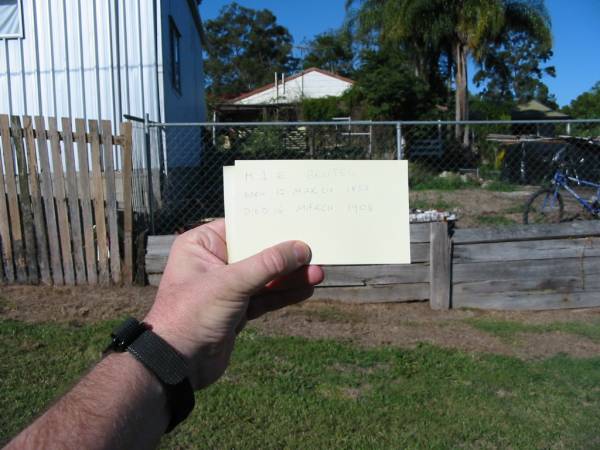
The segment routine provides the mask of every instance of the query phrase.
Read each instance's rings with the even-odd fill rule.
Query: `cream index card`
[[[310,245],[313,253],[312,263],[338,265],[369,264],[399,264],[410,263],[410,245],[408,187],[408,170],[406,161],[294,160],[259,160],[255,161],[236,161],[234,166],[224,167],[224,187],[226,231],[229,262],[235,262],[248,257],[268,247],[287,240],[301,240]]]

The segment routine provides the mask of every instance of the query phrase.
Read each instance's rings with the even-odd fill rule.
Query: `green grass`
[[[519,188],[518,186],[504,181],[498,180],[494,180],[486,184],[485,189],[489,191],[506,192],[511,192],[515,191]]]
[[[433,176],[429,179],[423,180],[411,186],[411,190],[415,191],[430,190],[451,191],[468,188],[479,187],[478,183],[472,180],[468,179],[465,181],[458,175],[450,175],[450,176],[442,178],[438,176]]]
[[[557,322],[545,324],[529,324],[513,321],[496,320],[485,318],[472,318],[465,321],[480,330],[494,335],[508,341],[514,341],[520,333],[538,333],[561,332],[584,337],[596,342],[600,342],[600,320],[592,322]]]
[[[512,219],[499,214],[494,214],[490,215],[483,215],[475,217],[476,222],[480,225],[493,226],[504,226],[513,225],[517,223],[516,221]]]
[[[281,337],[266,337],[246,331],[241,337],[226,376],[214,386],[197,394],[197,406],[190,418],[161,442],[164,448],[544,448],[591,448],[600,446],[597,430],[600,423],[600,359],[574,359],[564,356],[529,362],[498,355],[471,354],[424,345],[412,349],[382,348],[366,349],[334,341]],[[5,320],[0,322],[1,386],[0,390],[1,442],[21,428],[53,398],[69,386],[99,354],[113,323],[103,323],[79,328],[66,325],[34,325]]]

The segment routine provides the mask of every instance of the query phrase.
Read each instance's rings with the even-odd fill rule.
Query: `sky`
[[[551,17],[554,42],[554,56],[547,64],[556,66],[557,78],[545,77],[544,81],[556,96],[560,107],[568,104],[580,94],[590,89],[600,78],[600,0],[545,0]],[[308,41],[315,35],[338,27],[343,23],[345,15],[344,5],[346,0],[305,0],[301,1],[283,0],[237,0],[240,5],[255,9],[270,9],[276,16],[280,24],[288,28],[294,39],[296,46]],[[216,17],[222,7],[231,2],[227,0],[203,0],[200,9],[203,20],[209,20]],[[475,68],[471,65],[470,70],[472,75]],[[474,89],[472,82],[469,88]]]

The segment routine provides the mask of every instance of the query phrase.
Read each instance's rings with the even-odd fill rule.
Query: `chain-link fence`
[[[324,122],[264,123],[136,124],[134,134],[134,165],[138,174],[134,186],[136,209],[145,215],[150,234],[166,234],[185,229],[209,218],[223,216],[222,167],[243,159],[408,159],[411,208],[417,211],[446,211],[457,215],[457,227],[506,226],[523,223],[525,208],[532,194],[544,186],[550,186],[558,168],[569,177],[568,187],[590,205],[597,205],[598,187],[579,182],[583,180],[595,183],[600,181],[600,120],[574,121],[436,122]],[[594,218],[594,214],[564,188],[559,196],[563,208],[559,220]],[[544,215],[528,222],[549,219]],[[556,195],[547,204],[558,203]]]

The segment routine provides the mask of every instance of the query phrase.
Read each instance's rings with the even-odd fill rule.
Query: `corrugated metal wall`
[[[111,119],[116,127],[123,113],[141,117],[148,113],[151,120],[162,121],[162,61],[160,23],[155,23],[155,18],[160,16],[160,1],[150,0],[22,0],[24,39],[0,40],[0,112],[18,115],[27,114],[32,115],[80,117],[88,119]]]

